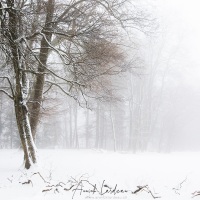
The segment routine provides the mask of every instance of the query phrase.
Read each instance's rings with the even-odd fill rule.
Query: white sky
[[[154,4],[158,6],[158,12],[162,19],[161,24],[165,30],[169,31],[172,37],[171,43],[172,46],[180,41],[180,46],[178,51],[183,52],[183,57],[176,57],[178,58],[180,66],[182,62],[182,65],[187,68],[182,72],[185,77],[185,81],[190,85],[198,85],[200,88],[200,0],[153,0]]]

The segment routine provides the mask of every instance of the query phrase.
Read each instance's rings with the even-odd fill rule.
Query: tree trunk
[[[16,90],[14,102],[15,102],[15,109],[16,119],[20,136],[21,141],[24,152],[25,164],[26,169],[29,169],[31,165],[31,160],[34,164],[35,163],[37,162],[36,155],[36,150],[34,142],[32,136],[29,118],[28,115],[28,108],[26,102],[27,102],[28,90],[29,90],[28,85],[28,81],[26,75],[22,70],[24,70],[24,66],[23,64],[18,68],[20,69],[16,69]],[[14,64],[17,65],[17,63]]]
[[[67,127],[67,112],[65,112],[64,115],[64,140],[63,144],[64,148],[69,148],[69,139],[68,132],[69,134]]]
[[[1,143],[2,145],[1,139],[2,129],[3,131],[2,124],[3,126],[2,119],[2,115],[3,111],[2,113],[3,109],[2,105],[3,99],[1,98],[3,98],[1,94],[0,95],[0,145]],[[0,146],[1,149],[1,145]]]
[[[102,106],[101,108],[100,123],[100,146],[101,148],[105,148],[104,143],[105,137],[106,139],[105,128],[105,119],[103,118],[105,118],[104,114],[104,110]]]
[[[77,104],[78,103],[74,102],[74,138],[75,148],[79,149],[77,148],[79,148],[79,144],[78,131],[78,127],[77,122],[78,118],[76,117],[78,117],[78,113],[76,112],[78,112],[77,108]]]
[[[112,128],[113,140],[114,146],[113,144],[114,150],[115,153],[117,149],[116,138],[116,133],[114,121],[113,116],[111,103],[110,105],[110,116]]]
[[[16,42],[19,37],[21,33],[21,25],[22,27],[21,20],[18,18],[20,17],[17,10],[16,9],[12,9],[14,5],[14,1],[10,0],[7,1],[7,6],[12,8],[8,10],[9,24],[9,33],[11,33],[6,36],[9,38],[9,42],[12,62],[15,74],[15,94],[13,94],[13,97],[15,109],[15,114],[19,133],[23,150],[24,151],[25,167],[27,169],[29,169],[32,163],[36,163],[37,161],[36,156],[36,152],[34,143],[32,137],[30,126],[28,115],[28,111],[27,104],[26,104],[29,88],[28,80],[27,79],[25,71],[24,73],[25,67],[24,62],[24,58],[21,51],[21,46],[24,45],[19,42],[19,43]]]
[[[133,86],[133,78],[131,73],[130,75],[130,86],[129,84],[130,92],[129,107],[129,140],[128,149],[131,150],[133,149],[134,132],[133,127],[134,122],[133,113],[133,102],[134,94],[133,89],[134,91]]]
[[[37,75],[31,100],[32,105],[30,107],[30,114],[31,112],[30,119],[31,130],[32,132],[34,141],[36,137],[36,133],[40,115],[40,110],[42,102],[43,92],[45,77],[44,73],[46,70],[45,68],[47,64],[47,62],[49,51],[49,44],[51,41],[52,35],[51,28],[52,30],[52,25],[54,9],[55,0],[48,0],[47,7],[47,12],[45,26],[43,30],[44,33],[43,33],[45,37],[42,38],[41,43],[39,58],[40,62],[38,66],[38,70],[39,74]]]
[[[99,102],[97,102],[96,117],[96,135],[95,144],[95,148],[98,149],[99,148],[99,144],[100,130],[100,107]]]
[[[69,109],[69,124],[70,128],[69,126],[70,130],[69,129],[70,132],[70,148],[73,148],[73,131],[72,118],[72,106],[70,102]]]
[[[14,114],[13,107],[11,111],[11,115],[10,118],[11,116],[10,127],[11,125],[10,130],[10,147],[12,150],[13,146],[13,139],[14,133],[13,135],[14,130],[14,126],[13,122],[14,124],[13,119]]]
[[[86,148],[89,148],[89,141],[90,135],[89,130],[90,132],[89,127],[89,109],[87,109],[86,112],[86,136],[85,134],[86,138]]]
[[[29,121],[28,114],[27,106],[26,105],[22,105],[18,98],[16,98],[15,103],[15,111],[17,124],[20,137],[22,146],[24,153],[25,168],[28,169],[29,169],[33,161],[33,163],[35,163],[37,162],[36,155],[36,151],[34,143],[32,137]]]

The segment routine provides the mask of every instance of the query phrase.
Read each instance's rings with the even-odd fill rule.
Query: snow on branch
[[[68,13],[71,9],[75,7],[79,4],[85,1],[86,0],[80,0],[76,2],[68,7],[57,19],[54,23],[58,24],[58,23],[62,21],[63,19]]]
[[[68,65],[68,63],[66,63],[64,57],[63,59],[63,55],[59,52],[59,50],[52,46],[48,40],[47,41],[46,35],[41,32],[40,31],[40,35],[44,37],[42,38],[44,38],[46,42],[52,50],[53,50],[58,54],[65,65]]]
[[[79,103],[78,98],[72,95],[60,86],[60,84],[53,82],[49,80],[47,80],[44,82],[51,84],[51,86],[49,87],[55,86],[59,88],[63,93],[75,99],[79,104],[80,106],[80,101]]]
[[[72,85],[76,85],[80,86],[85,87],[85,85],[81,84],[76,81],[74,81],[68,80],[64,78],[61,76],[60,76],[51,70],[43,64],[40,60],[36,54],[35,56],[35,54],[29,46],[25,38],[24,37],[25,44],[26,42],[27,47],[30,51],[34,57],[38,62],[45,70],[49,72],[49,74],[50,74],[55,77],[68,83]],[[51,44],[50,48],[51,47],[57,51],[58,52],[58,50],[56,50]],[[30,73],[34,73],[34,71],[29,71]],[[48,44],[50,45],[48,41],[46,40],[48,39],[45,39]],[[45,37],[43,38],[46,38],[44,34],[40,33]],[[36,72],[35,72],[35,74],[40,74]]]

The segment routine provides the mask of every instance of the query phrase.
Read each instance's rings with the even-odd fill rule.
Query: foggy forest
[[[199,1],[193,0],[73,0],[0,0],[0,161],[0,199],[20,200],[24,198],[32,200],[50,199],[132,199],[145,200],[159,198],[169,200],[199,198],[200,194],[199,178],[200,126],[200,27]],[[108,188],[105,192],[101,192],[104,187]],[[111,186],[107,185],[106,181],[110,182]],[[62,180],[65,174],[66,178]]]

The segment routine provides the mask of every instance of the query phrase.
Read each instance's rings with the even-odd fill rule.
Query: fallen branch
[[[148,186],[146,185],[144,186],[137,186],[138,189],[133,192],[133,194],[135,194],[141,191],[146,187]]]
[[[29,179],[28,181],[22,182],[18,182],[21,183],[23,185],[28,184],[32,183],[31,184],[33,188],[33,184],[31,180]]]
[[[13,180],[12,180],[8,178],[7,179],[11,184]]]
[[[37,172],[32,175],[33,176],[37,174],[39,175],[44,182],[45,183],[51,184],[49,183],[51,182],[46,181],[42,175],[41,176],[40,172]]]
[[[160,196],[155,196],[151,190],[149,189],[148,185],[144,185],[146,186],[137,186],[138,189],[131,193],[136,194],[140,192],[144,191],[150,194],[151,194],[151,195],[154,199],[161,198]]]
[[[53,185],[48,185],[45,187],[59,187],[57,186],[64,187],[61,185],[67,185],[65,183],[61,182],[57,183],[59,184]]]
[[[65,191],[69,191],[76,185],[72,185],[71,187],[67,189],[68,188],[64,188]]]
[[[195,192],[191,194],[193,195],[192,198],[193,198],[197,196],[200,196],[200,191],[195,191]]]
[[[174,190],[176,194],[180,195],[180,193],[179,192],[182,187],[183,183],[186,182],[187,178],[187,176],[179,185],[179,186],[175,188],[171,188]]]
[[[52,190],[52,188],[48,189],[45,189],[41,191],[43,192],[48,192]]]

